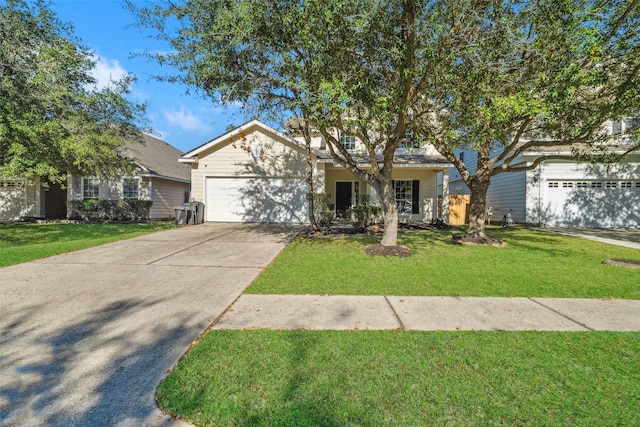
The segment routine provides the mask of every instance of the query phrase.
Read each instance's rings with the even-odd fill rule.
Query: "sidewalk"
[[[212,329],[256,329],[365,330],[391,330],[395,329],[428,331],[445,330],[501,330],[520,331],[525,330],[548,331],[640,331],[640,300],[532,298],[452,297],[345,296],[295,295],[259,295],[243,294],[217,322]]]

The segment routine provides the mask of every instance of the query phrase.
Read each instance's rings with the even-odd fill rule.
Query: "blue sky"
[[[161,83],[154,80],[151,76],[170,74],[172,69],[161,69],[158,65],[134,54],[139,52],[157,50],[166,51],[170,47],[150,37],[149,31],[133,27],[134,17],[116,0],[52,0],[51,7],[61,21],[71,23],[75,30],[75,35],[81,39],[84,45],[93,51],[97,59],[95,74],[101,84],[107,84],[110,76],[116,79],[128,73],[134,74],[138,80],[132,87],[131,100],[147,103],[147,116],[155,135],[182,151],[186,152],[223,133],[229,124],[241,125],[245,120],[241,108],[225,108],[193,95],[186,95],[186,87],[175,84]]]

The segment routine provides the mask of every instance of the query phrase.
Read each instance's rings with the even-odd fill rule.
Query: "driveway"
[[[291,227],[262,225],[202,224],[153,234],[6,268],[0,269],[0,425],[155,426],[183,425],[158,411],[154,402],[154,392],[157,385],[193,342],[241,293],[286,245],[297,231]]]

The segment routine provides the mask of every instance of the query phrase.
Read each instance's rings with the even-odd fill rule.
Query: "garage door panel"
[[[640,185],[636,186],[635,182],[598,180],[573,182],[561,181],[549,181],[546,186],[544,196],[545,205],[542,212],[546,218],[545,223],[550,226],[569,227],[623,228],[630,227],[640,227]]]
[[[306,186],[304,179],[260,178],[208,178],[206,183],[205,208],[207,221],[234,222],[300,223],[305,222],[307,217]]]

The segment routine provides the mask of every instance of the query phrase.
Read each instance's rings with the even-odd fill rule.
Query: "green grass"
[[[371,256],[364,252],[366,245],[379,242],[379,236],[316,239],[296,238],[248,289],[246,293],[285,294],[399,295],[426,296],[470,296],[610,298],[640,299],[640,270],[602,264],[602,260],[608,258],[620,258],[640,260],[639,250],[522,228],[513,229],[491,228],[489,234],[507,241],[504,249],[488,246],[455,246],[450,243],[451,231],[423,231],[400,233],[398,242],[411,248],[411,255],[406,258]]]
[[[0,224],[0,267],[12,265],[43,258],[50,256],[138,236],[156,231],[176,227],[172,222],[151,222],[140,224]]]
[[[616,426],[640,425],[640,333],[489,332],[321,331],[212,331],[206,335],[159,387],[157,397],[160,407],[199,426],[262,425],[284,426],[411,425],[457,426],[498,425],[533,426],[537,425]]]

